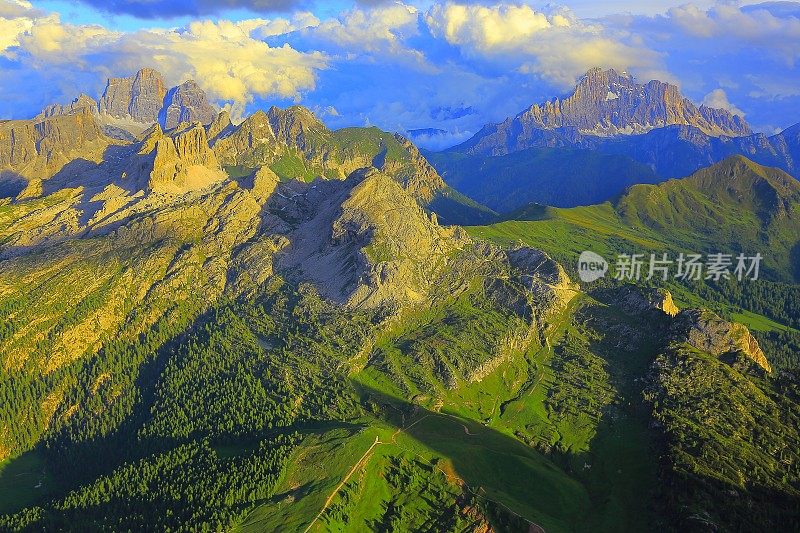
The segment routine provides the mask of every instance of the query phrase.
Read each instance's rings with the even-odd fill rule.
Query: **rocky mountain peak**
[[[217,117],[217,109],[210,104],[205,93],[194,80],[188,80],[182,84],[169,90],[164,99],[164,103],[159,115],[159,120],[165,129],[172,129],[185,122],[199,122],[205,125],[211,124]]]
[[[753,134],[744,118],[727,110],[695,105],[681,94],[679,87],[656,79],[640,85],[630,73],[595,68],[588,71],[578,82],[570,94],[533,105],[517,115],[495,124],[487,124],[470,139],[447,151],[486,155],[502,155],[535,147],[566,147],[593,148],[632,143],[646,143],[662,137],[673,138],[678,133],[682,140],[697,145],[720,144],[746,142]]]
[[[287,145],[297,147],[303,150],[310,148],[312,138],[316,135],[328,131],[324,124],[309,110],[302,106],[293,106],[283,109],[273,106],[268,110],[267,115],[272,129],[278,139]]]
[[[179,193],[202,188],[221,180],[225,177],[213,152],[209,147],[206,131],[203,125],[198,123],[184,123],[165,133],[158,124],[154,124],[145,134],[138,147],[137,155],[129,162],[129,170],[125,173],[126,178],[135,180],[138,187],[157,192]]]
[[[129,77],[110,78],[99,103],[99,111],[116,118],[131,118],[135,121],[145,123],[155,122],[162,107],[167,90],[162,77],[158,71],[150,68],[143,68],[134,75]]]
[[[92,110],[84,107],[78,107],[67,115],[57,113],[46,118],[38,118],[34,120],[13,120],[0,123],[0,169],[12,171],[15,175],[29,182],[25,196],[37,196],[40,192],[41,181],[50,178],[61,171],[69,163],[78,158],[87,161],[99,161],[112,140],[104,135]]]
[[[677,86],[656,79],[640,85],[629,73],[593,68],[581,78],[573,92],[563,99],[556,98],[542,104],[533,105],[514,119],[529,127],[548,129],[566,127],[577,128],[581,133],[605,136],[625,134],[644,133],[653,129],[675,124],[693,126],[707,134],[715,136],[744,136],[752,133],[744,119],[724,109],[715,109],[704,106],[699,108],[681,94]]]
[[[232,125],[228,119],[226,127],[214,136],[211,135],[225,123],[225,117],[218,117],[221,122],[213,124],[209,128],[209,136],[215,153],[222,164],[228,166],[240,166],[252,168],[257,168],[273,161],[282,148],[278,143],[267,116],[264,112],[260,110],[250,116],[237,126]]]
[[[403,179],[403,186],[416,198],[424,202],[430,202],[435,196],[435,195],[446,187],[443,179],[422,155],[417,147],[410,141],[401,135],[395,134],[394,138],[403,149],[407,151],[410,161],[410,171],[406,172],[399,172]],[[393,165],[384,163],[384,167],[388,169]]]
[[[633,76],[625,72],[619,73],[614,69],[603,70],[602,68],[596,67],[587,72],[579,81],[572,95],[577,96],[584,100],[590,100],[599,104],[608,100],[610,96],[610,92],[616,90],[633,90],[636,86]]]
[[[344,180],[317,180],[310,184],[293,181],[281,183],[277,194],[271,196],[272,211],[293,222],[303,221],[287,234],[291,244],[277,263],[279,268],[299,280],[312,282],[326,298],[355,307],[373,307],[391,303],[400,305],[421,300],[430,288],[434,273],[445,264],[449,253],[465,244],[469,240],[460,230],[440,227],[399,183],[374,167],[355,170]]]
[[[142,140],[139,146],[138,153],[143,154],[150,153],[154,148],[159,139],[164,137],[163,131],[159,124],[156,123],[146,130],[142,135]]]
[[[263,110],[258,110],[241,123],[240,128],[244,128],[253,131],[262,131],[266,134],[274,138],[275,136],[269,117]]]
[[[213,153],[209,148],[205,129],[201,123],[196,122],[194,123],[184,123],[179,126],[176,131],[172,132],[171,137],[175,145],[176,151],[180,159],[190,164],[201,165],[213,167],[218,166]]]
[[[230,132],[233,126],[229,112],[225,110],[222,110],[207,128],[207,134],[209,141],[213,143],[219,136],[224,136]]]

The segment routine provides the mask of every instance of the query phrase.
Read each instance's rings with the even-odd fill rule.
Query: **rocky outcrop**
[[[182,127],[166,133],[156,124],[148,132],[139,145],[136,155],[130,159],[128,171],[124,174],[123,179],[133,181],[137,187],[155,192],[179,193],[206,187],[225,178],[214,154],[208,146],[205,128],[199,123],[182,125]]]
[[[277,187],[280,181],[279,177],[268,167],[263,167],[256,171],[247,183],[251,192],[260,203],[264,203],[270,197]]]
[[[259,110],[236,127],[228,125],[221,129],[219,134],[212,137],[212,147],[220,162],[225,166],[240,166],[248,168],[257,168],[272,163],[279,153],[286,148],[279,145],[266,114]],[[220,122],[215,122],[209,129],[209,134],[223,125],[226,117],[222,117]]]
[[[530,291],[528,297],[530,306],[537,318],[541,320],[546,319],[562,311],[567,305],[579,292],[579,286],[571,280],[562,266],[543,251],[526,247],[508,250],[507,255],[511,269],[512,279]]]
[[[148,185],[151,190],[181,190],[201,188],[222,178],[221,171],[214,155],[208,146],[205,130],[200,123],[188,125],[159,140],[156,146],[153,167],[153,173]]]
[[[771,372],[771,367],[764,353],[756,340],[745,325],[726,321],[711,311],[704,309],[689,309],[681,312],[676,316],[671,328],[671,338],[674,342],[687,343],[697,349],[716,356],[720,356],[734,352],[742,353],[767,372]]]
[[[213,146],[217,139],[224,137],[230,134],[234,128],[228,111],[222,110],[207,128],[207,136],[211,145]]]
[[[58,115],[68,115],[83,110],[87,110],[91,113],[96,113],[98,104],[94,99],[82,93],[70,103],[65,105],[59,104],[53,104],[47,107],[38,115],[34,117],[34,121],[40,121]]]
[[[164,129],[173,129],[183,123],[190,123],[199,122],[204,125],[210,125],[217,117],[217,110],[209,102],[205,93],[194,80],[188,80],[182,84],[169,90],[163,100],[163,106],[158,115],[159,121]]]
[[[394,138],[408,155],[408,162],[405,166],[400,162],[385,161],[383,171],[398,176],[407,190],[423,204],[429,204],[437,194],[446,188],[446,184],[439,174],[422,155],[417,147],[411,141],[396,133]]]
[[[96,161],[102,160],[103,153],[111,141],[102,132],[91,110],[84,108],[79,108],[69,114],[57,114],[38,121],[32,120],[6,121],[0,124],[0,170],[7,170],[29,180],[45,180],[56,174],[68,163],[77,158]]]
[[[674,303],[671,293],[665,289],[653,288],[637,287],[630,285],[626,285],[615,291],[615,293],[612,297],[620,308],[628,314],[636,316],[645,313],[656,311],[670,317],[676,316],[681,310]]]
[[[150,68],[143,68],[132,77],[110,78],[99,103],[99,112],[118,118],[130,118],[137,122],[148,123],[153,123],[157,121],[159,113],[164,104],[164,98],[167,92],[166,88],[160,73]]]
[[[292,182],[282,185],[273,195],[268,207],[278,216],[272,221],[275,229],[286,228],[291,243],[279,261],[279,270],[301,281],[311,281],[327,299],[354,307],[402,306],[422,301],[436,280],[436,273],[447,264],[450,253],[469,241],[460,231],[440,227],[397,182],[374,168],[357,170],[344,181],[315,181],[309,185]]]
[[[305,152],[311,151],[319,145],[319,141],[330,134],[326,126],[307,108],[300,106],[293,106],[283,109],[273,106],[267,112],[268,121],[277,139],[286,146]]]

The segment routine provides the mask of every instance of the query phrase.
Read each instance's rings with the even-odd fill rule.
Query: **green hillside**
[[[800,280],[800,182],[779,170],[762,167],[738,155],[683,179],[669,181],[659,185],[635,185],[616,202],[569,209],[529,206],[506,216],[507,221],[468,230],[473,235],[503,243],[521,242],[544,249],[568,265],[574,264],[582,250],[593,250],[611,260],[619,253],[714,253],[718,252],[756,254],[764,255],[764,275],[776,281]]]

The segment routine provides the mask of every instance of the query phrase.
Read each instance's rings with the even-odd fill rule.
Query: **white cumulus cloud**
[[[21,0],[0,0],[0,56],[4,56],[11,59],[14,55],[13,48],[18,47],[20,37],[30,30],[34,24],[36,19],[45,15],[35,9],[29,2]]]
[[[355,56],[364,57],[374,53],[384,58],[386,54],[417,57],[420,52],[407,45],[406,41],[410,38],[418,35],[420,14],[415,7],[399,3],[386,5],[380,5],[365,9],[355,8],[345,12],[339,16],[322,21],[316,25],[309,25],[296,36],[306,45],[322,47],[343,56]]]
[[[538,75],[562,87],[571,86],[579,76],[591,68],[597,66],[653,72],[661,68],[660,57],[628,33],[620,34],[610,31],[601,24],[579,20],[567,8],[557,8],[546,13],[525,5],[502,5],[488,6],[447,3],[432,6],[426,16],[426,21],[433,34],[456,46],[468,57],[481,57],[504,66],[516,66],[521,72]]]
[[[307,16],[298,17],[291,21],[283,20],[273,21],[257,19],[239,21],[195,21],[185,27],[172,29],[145,29],[130,33],[110,31],[98,25],[75,25],[62,23],[56,14],[37,17],[0,18],[0,52],[52,75],[61,70],[68,72],[77,69],[95,72],[102,77],[128,75],[145,65],[160,69],[169,82],[176,84],[191,78],[196,80],[212,98],[221,102],[231,102],[239,108],[259,97],[299,98],[300,92],[314,89],[318,70],[327,68],[328,60],[322,52],[300,52],[287,45],[270,47],[261,37],[316,22]]]
[[[722,43],[733,43],[738,49],[745,46],[765,49],[772,58],[779,58],[791,67],[800,57],[800,18],[792,14],[783,16],[774,14],[766,5],[754,5],[745,10],[732,5],[719,5],[707,10],[703,10],[691,4],[670,9],[667,13],[666,23],[675,25],[690,37],[709,39],[714,39],[716,45],[721,47]]]
[[[249,34],[258,29],[250,26],[247,21],[236,23],[228,21],[203,21],[192,23],[184,31],[147,31],[125,36],[118,52],[123,55],[130,54],[135,60],[142,61],[152,57],[156,66],[173,76],[194,78],[215,99],[238,102],[249,102],[256,96],[264,97],[271,95],[287,98],[298,97],[301,91],[314,89],[317,70],[325,68],[327,64],[326,56],[320,52],[302,53],[288,46],[272,47],[261,40],[253,37]]]

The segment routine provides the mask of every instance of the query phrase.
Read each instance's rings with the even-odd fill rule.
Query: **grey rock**
[[[120,78],[110,78],[99,104],[99,112],[118,118],[124,118],[129,117],[138,122],[150,123],[157,120],[159,112],[163,105],[166,88],[160,73],[152,69],[143,68],[133,76]]]
[[[217,117],[217,109],[210,104],[205,93],[194,80],[188,80],[182,84],[169,90],[164,99],[164,105],[159,114],[159,121],[165,129],[172,129],[183,123],[190,123],[199,122],[205,125],[210,125]]]
[[[229,112],[222,110],[207,128],[207,134],[209,141],[212,145],[219,138],[223,138],[229,135],[234,128],[230,117]]]
[[[53,104],[43,109],[41,113],[34,118],[35,121],[40,121],[54,116],[71,114],[81,110],[87,110],[93,113],[97,111],[98,103],[92,98],[82,93],[68,104],[64,105],[60,104]]]
[[[42,180],[50,178],[71,161],[79,157],[85,160],[100,160],[110,141],[102,132],[93,114],[89,109],[81,108],[69,114],[63,115],[57,114],[41,120],[15,120],[0,123],[0,170],[12,171],[18,175],[29,180]]]
[[[679,87],[653,79],[644,85],[637,83],[630,74],[596,68],[589,71],[580,81],[572,93],[563,99],[555,98],[544,103],[534,105],[516,116],[500,123],[487,126],[457,150],[469,153],[498,155],[534,146],[541,146],[544,141],[553,146],[564,142],[574,145],[581,136],[609,137],[624,134],[643,134],[655,129],[675,125],[692,127],[707,135],[734,137],[751,135],[752,131],[744,119],[725,110],[696,105],[681,95]],[[560,130],[558,135],[546,134],[541,131]]]
[[[631,285],[625,285],[617,290],[614,298],[622,310],[630,315],[637,316],[654,311],[657,311],[671,317],[675,316],[681,311],[674,302],[671,293],[664,289],[656,288],[638,287]]]
[[[627,73],[596,68],[589,71],[580,81],[572,94],[562,100],[556,98],[543,104],[533,106],[517,116],[517,120],[527,126],[548,129],[563,127],[577,127],[581,132],[602,135],[613,135],[623,133],[641,133],[664,126],[676,124],[693,126],[710,135],[742,136],[752,133],[744,119],[724,109],[715,109],[704,106],[697,107],[689,100],[682,96],[678,87],[658,80],[653,80],[643,85],[638,83]]]
[[[677,314],[671,327],[671,339],[675,342],[686,343],[697,349],[719,356],[734,352],[742,353],[752,360],[767,372],[772,372],[771,366],[755,338],[745,325],[726,321],[708,309],[688,309]]]

